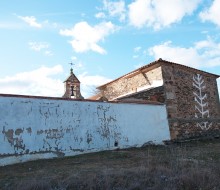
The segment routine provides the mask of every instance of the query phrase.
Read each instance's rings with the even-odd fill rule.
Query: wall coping
[[[157,106],[166,105],[164,104],[159,102],[143,101],[103,101],[99,100],[83,99],[74,99],[58,97],[54,97],[40,96],[26,95],[10,94],[0,94],[0,97],[7,97],[22,98],[39,99],[57,100],[60,101],[72,101],[89,102],[97,102],[106,103],[123,104],[134,104],[151,105],[159,105]]]

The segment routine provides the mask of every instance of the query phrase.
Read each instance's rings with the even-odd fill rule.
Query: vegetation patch
[[[123,150],[109,151],[105,151],[97,153],[86,154],[73,157],[60,158],[47,160],[41,160],[12,165],[8,166],[0,167],[0,189],[7,190],[13,189],[34,190],[58,190],[81,189],[109,189],[121,190],[126,189],[139,190],[144,189],[155,190],[159,190],[163,189],[168,190],[215,190],[220,189],[220,139],[210,140],[197,141],[160,146],[150,145],[140,148],[134,148]]]

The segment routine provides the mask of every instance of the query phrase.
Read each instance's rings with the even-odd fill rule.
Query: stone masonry
[[[63,98],[68,98],[79,99],[83,99],[83,96],[81,95],[80,88],[80,82],[76,76],[74,75],[73,70],[73,69],[70,70],[70,74],[69,76],[64,82],[65,92],[63,96]]]
[[[120,98],[118,98],[118,100],[127,101],[145,100],[153,102],[156,102],[165,103],[164,87],[162,86],[158,86],[160,87],[157,87],[141,91],[142,92],[138,92],[125,96],[124,96]]]
[[[219,99],[216,80],[216,76],[211,74],[184,66],[166,63],[162,66],[165,94],[165,102],[167,107],[169,123],[170,127],[170,131],[172,139],[180,139],[193,138],[201,136],[218,136],[220,133],[219,131],[220,127],[220,114]]]
[[[156,68],[152,68],[149,72],[147,69],[134,71],[115,80],[102,86],[98,87],[99,90],[101,90],[103,96],[109,100],[113,100],[117,99],[126,95],[128,95],[148,89],[159,85],[160,87],[162,84],[162,71],[161,67],[154,67]]]
[[[216,79],[220,76],[209,73],[193,68],[160,59],[159,60],[142,67],[104,85],[97,88],[102,92],[102,96],[111,101],[118,100],[122,101],[125,100],[129,100],[133,101],[138,100],[157,101],[166,104],[170,129],[170,134],[172,139],[177,140],[186,139],[204,136],[220,136],[220,110],[219,97]]]

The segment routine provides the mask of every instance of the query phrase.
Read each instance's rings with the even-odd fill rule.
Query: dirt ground
[[[31,189],[36,190],[43,190],[52,189],[56,190],[79,189],[112,189],[117,190],[130,189],[137,190],[141,189],[158,190],[220,190],[220,139],[214,140],[207,140],[173,144],[161,146],[149,145],[145,147],[111,151],[107,151],[82,155],[78,156],[46,160],[41,160],[8,166],[0,167],[0,189],[5,190],[15,189],[27,190]]]

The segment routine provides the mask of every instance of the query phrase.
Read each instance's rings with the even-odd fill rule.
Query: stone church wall
[[[32,160],[48,158],[68,156],[97,151],[114,149],[115,148],[126,148],[136,146],[140,146],[150,141],[157,144],[161,144],[165,140],[170,140],[170,136],[167,118],[166,106],[162,105],[135,104],[119,103],[111,103],[80,100],[69,100],[55,98],[35,97],[8,95],[0,95],[0,166]]]
[[[122,97],[123,98],[118,98],[118,100],[127,101],[131,100],[132,101],[142,100],[146,100],[150,102],[156,102],[165,103],[164,92],[164,87],[162,86],[158,86],[160,87],[157,87],[146,90],[140,92],[134,93],[130,95]]]
[[[220,109],[219,98],[217,88],[216,78],[213,76],[197,70],[188,69],[187,67],[183,67],[175,65],[162,65],[165,93],[165,102],[167,106],[167,109],[170,126],[171,138],[174,139],[181,139],[192,138],[200,136],[219,136],[220,122]]]
[[[161,86],[163,83],[161,67],[158,67],[149,71],[144,71],[141,73],[136,74],[138,75],[132,75],[132,74],[125,76],[114,82],[109,84],[105,87],[104,86],[103,92],[104,96],[109,100],[112,100],[119,97],[123,96],[140,91],[145,89],[150,88],[157,86]]]

